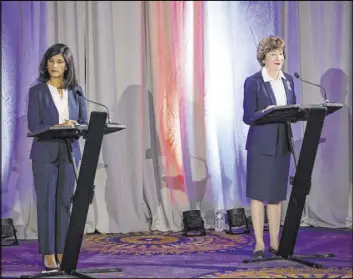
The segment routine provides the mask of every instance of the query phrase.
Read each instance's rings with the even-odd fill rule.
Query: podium
[[[35,137],[39,140],[64,140],[75,172],[77,186],[72,201],[72,208],[63,256],[60,268],[58,271],[45,272],[32,275],[22,275],[21,278],[60,277],[64,275],[68,275],[79,278],[94,278],[85,274],[88,273],[122,272],[122,268],[76,270],[78,260],[84,232],[89,206],[93,197],[94,183],[101,147],[104,135],[119,131],[125,129],[126,125],[114,123],[106,123],[107,117],[107,113],[93,111],[90,116],[89,125],[77,125],[76,127],[60,126],[53,126],[46,130],[27,134],[28,137]],[[73,140],[79,139],[81,137],[85,138],[85,143],[78,177],[71,144]]]
[[[292,181],[292,188],[280,241],[277,255],[273,257],[259,259],[243,260],[244,263],[274,260],[289,260],[317,268],[322,268],[323,265],[303,260],[302,258],[321,258],[334,257],[334,254],[317,254],[311,255],[293,256],[295,246],[307,195],[309,195],[311,187],[311,177],[325,117],[344,107],[339,103],[322,103],[324,104],[306,105],[290,105],[273,107],[260,113],[253,118],[252,125],[258,125],[280,123],[286,123],[290,149],[294,157],[296,169],[295,175]],[[291,123],[295,123],[299,121],[307,121],[302,145],[297,163],[294,146],[291,127]]]

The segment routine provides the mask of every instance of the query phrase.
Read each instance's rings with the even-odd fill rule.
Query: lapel
[[[261,79],[264,84],[264,87],[268,96],[269,96],[273,105],[276,105],[276,101],[273,90],[272,89],[270,82],[264,82],[263,79]]]
[[[52,113],[56,123],[58,123],[59,119],[59,114],[50,91],[48,84],[44,83],[44,89],[45,93],[44,96],[49,109],[50,113]]]
[[[69,115],[69,119],[75,119],[74,112],[75,104],[75,100],[74,96],[73,91],[69,89],[68,92],[68,101]]]
[[[282,80],[286,93],[287,100],[287,104],[291,104],[292,102],[292,93],[291,95],[292,89],[290,83],[290,81],[286,79],[282,78]]]

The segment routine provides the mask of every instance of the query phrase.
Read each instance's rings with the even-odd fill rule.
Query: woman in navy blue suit
[[[71,200],[75,183],[74,171],[64,142],[59,140],[39,140],[34,137],[30,155],[32,166],[37,202],[38,237],[39,253],[43,255],[44,266],[46,270],[53,270],[58,269],[62,259],[71,210]],[[42,59],[40,66],[39,83],[29,89],[28,115],[28,128],[30,132],[36,132],[43,131],[52,126],[73,126],[78,123],[87,125],[87,107],[84,99],[76,94],[73,88],[78,85],[72,54],[69,48],[63,44],[55,44],[48,49]],[[73,152],[77,166],[81,156],[79,145],[76,139],[72,144]]]
[[[267,215],[269,223],[270,241],[269,251],[272,253],[277,253],[279,242],[279,233],[281,213],[281,201],[286,200],[290,161],[290,151],[287,133],[287,126],[284,124],[268,124],[256,126],[252,125],[252,121],[261,113],[265,110],[273,106],[292,104],[296,104],[293,79],[289,74],[282,72],[282,68],[285,58],[285,45],[283,40],[279,37],[269,36],[260,41],[257,51],[257,59],[262,68],[260,71],[251,76],[246,78],[244,85],[244,112],[243,121],[250,126],[248,133],[246,145],[247,153],[247,180],[246,193],[247,197],[251,199],[251,213],[256,242],[253,257],[260,258],[264,256],[265,245],[263,239],[264,217],[264,206],[267,202]]]

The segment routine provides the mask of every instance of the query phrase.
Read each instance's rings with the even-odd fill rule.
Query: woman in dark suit
[[[30,155],[31,160],[37,201],[37,209],[39,253],[43,255],[45,270],[56,270],[61,262],[63,254],[70,215],[71,199],[74,189],[75,179],[73,167],[70,162],[65,143],[59,140],[48,140],[40,141],[34,137]],[[39,83],[29,89],[28,115],[28,128],[30,132],[36,132],[43,131],[52,126],[73,126],[78,123],[87,125],[87,107],[84,99],[76,94],[73,90],[77,83],[73,58],[70,50],[65,44],[55,44],[48,49],[42,59],[40,66]],[[75,159],[77,166],[81,156],[80,148],[76,139],[72,144]]]
[[[286,124],[268,124],[256,126],[252,125],[252,121],[261,113],[265,110],[273,106],[292,104],[296,103],[293,78],[288,74],[281,71],[285,58],[285,46],[284,42],[280,37],[270,36],[265,38],[259,43],[257,51],[257,59],[262,68],[261,70],[253,75],[246,78],[244,85],[244,101],[243,105],[244,111],[243,122],[250,126],[248,133],[246,145],[247,153],[247,180],[246,193],[247,197],[251,199],[251,213],[256,241],[254,253],[254,258],[260,258],[264,256],[265,245],[263,239],[264,217],[264,203],[267,203],[267,215],[269,223],[270,241],[269,251],[272,253],[277,253],[279,242],[278,240],[279,234],[281,211],[281,202],[286,199],[290,161],[290,152]]]

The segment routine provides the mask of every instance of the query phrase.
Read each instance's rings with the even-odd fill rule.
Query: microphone
[[[97,105],[102,106],[107,110],[107,113],[108,123],[111,123],[110,115],[108,107],[100,103],[99,103],[86,99],[83,94],[82,89],[78,84],[76,87],[75,85],[74,91],[76,94],[83,98],[87,101],[93,103]]]
[[[327,94],[325,89],[321,86],[317,84],[315,84],[311,82],[301,79],[299,74],[296,71],[294,74],[295,77],[303,82],[313,85],[318,87],[324,91],[324,94],[325,98],[324,103],[328,103],[329,101],[327,97]]]

